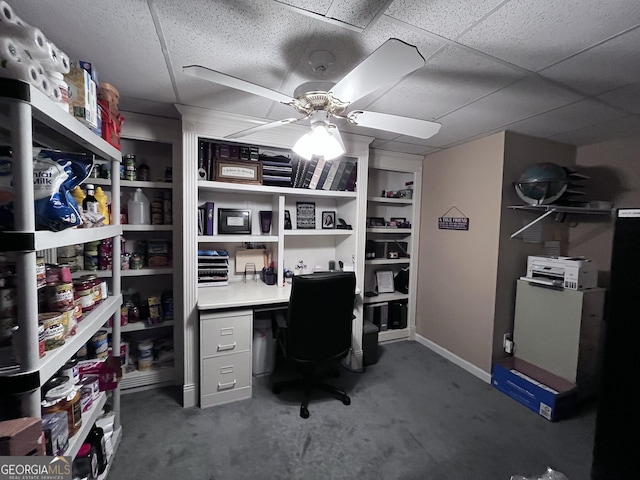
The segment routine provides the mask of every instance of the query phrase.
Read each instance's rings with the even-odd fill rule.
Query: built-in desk
[[[284,303],[288,303],[291,289],[291,285],[287,283],[284,287],[280,288],[273,285],[269,286],[260,280],[258,282],[252,281],[233,283],[232,285],[219,287],[207,287],[198,289],[198,298],[197,307],[199,311],[248,307]]]

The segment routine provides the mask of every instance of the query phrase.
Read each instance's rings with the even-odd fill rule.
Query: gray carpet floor
[[[299,395],[295,392],[271,393],[269,377],[254,378],[253,398],[209,409],[180,407],[175,389],[157,389],[122,396],[123,437],[108,478],[116,480],[143,479],[237,480],[242,479],[358,479],[509,480],[512,475],[541,475],[548,466],[565,474],[569,480],[587,480],[589,476],[595,424],[595,404],[583,404],[574,417],[555,423],[549,422],[455,365],[415,342],[397,342],[382,346],[379,362],[362,373],[345,372],[332,383],[346,388],[352,399],[350,407],[322,393],[317,394],[310,405],[310,419],[299,418]]]

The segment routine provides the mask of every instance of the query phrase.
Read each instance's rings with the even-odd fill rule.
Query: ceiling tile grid
[[[622,138],[634,136],[640,136],[640,116],[631,116],[609,122],[560,134],[550,137],[555,140],[566,143],[581,146]]]
[[[640,82],[632,84],[616,89],[603,94],[598,97],[601,100],[631,113],[640,114]]]
[[[511,0],[483,21],[461,36],[458,41],[464,44],[530,70],[537,71],[623,31],[640,24],[640,9],[637,2],[632,0],[534,0]]]
[[[119,91],[121,95],[171,103],[176,101],[164,58],[158,40],[154,24],[146,2],[122,0],[111,0],[107,2],[96,0],[79,1],[63,0],[9,0],[17,15],[31,25],[39,28],[48,39],[53,42],[73,60],[83,60],[95,63],[101,81],[112,83]]]

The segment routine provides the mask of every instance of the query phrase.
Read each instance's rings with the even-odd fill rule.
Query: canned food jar
[[[42,413],[43,415],[60,411],[66,411],[69,433],[69,437],[73,436],[79,429],[82,424],[82,417],[81,394],[79,389],[76,389],[74,385],[68,383],[52,389],[46,393],[45,399],[42,403]]]
[[[150,171],[149,167],[145,164],[141,164],[137,169],[137,180],[140,181],[149,181],[150,179]]]
[[[44,325],[40,324],[38,327],[38,342],[39,358],[43,358],[45,355],[46,350],[45,343],[45,329]]]
[[[78,361],[74,359],[68,362],[61,368],[60,372],[62,376],[68,377],[70,381],[74,384],[80,383],[80,377],[79,372]]]
[[[96,358],[105,358],[108,353],[108,341],[107,343],[108,332],[105,330],[100,330],[91,338],[90,345],[93,351]]]
[[[86,388],[90,389],[92,395],[92,399],[96,401],[100,394],[99,379],[98,375],[91,374],[93,375],[87,375],[82,378],[80,382],[81,388]]]
[[[94,274],[87,274],[89,275],[82,276],[80,280],[86,280],[91,282],[92,289],[94,301],[94,307],[96,307],[100,304],[102,300],[101,289],[98,277]]]
[[[135,181],[137,176],[136,169],[136,156],[133,154],[126,154],[124,158],[124,179],[126,180]]]
[[[45,262],[43,257],[36,257],[36,278],[37,286],[40,287],[44,286],[46,283],[46,269]]]
[[[147,370],[151,368],[153,364],[153,342],[149,341],[144,342],[140,342],[138,346],[138,370]]]
[[[65,341],[65,337],[64,314],[57,312],[45,312],[38,315],[38,321],[44,328],[44,334],[45,350],[49,351],[64,345]]]
[[[131,254],[130,259],[130,269],[141,269],[143,264],[142,254],[135,252]]]
[[[95,307],[95,302],[93,292],[93,282],[89,280],[85,279],[80,279],[75,281],[73,285],[75,290],[79,297],[81,307],[83,312],[88,312],[92,311]]]
[[[73,289],[73,284],[64,282],[46,286],[46,293],[47,305],[50,310],[59,312],[63,311],[67,311],[74,308]]]

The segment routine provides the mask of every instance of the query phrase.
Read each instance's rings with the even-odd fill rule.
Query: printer
[[[550,256],[529,256],[527,263],[527,273],[526,277],[520,277],[520,279],[528,282],[545,286],[578,290],[593,288],[597,287],[597,282],[598,270],[595,263],[582,257]]]

